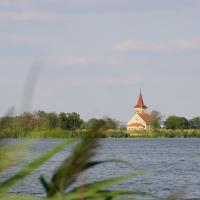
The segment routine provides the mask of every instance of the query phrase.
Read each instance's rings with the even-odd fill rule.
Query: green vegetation
[[[10,190],[10,187],[16,184],[16,183],[30,174],[37,168],[43,164],[51,157],[60,151],[66,146],[72,143],[74,141],[72,140],[66,140],[61,144],[57,146],[56,147],[45,154],[41,156],[40,157],[29,164],[24,168],[22,169],[15,175],[3,182],[0,186],[0,193],[8,191],[9,188]]]
[[[160,122],[162,117],[160,112],[159,111],[153,110],[150,115],[151,117],[151,125],[154,130],[157,129],[161,128],[160,127]]]
[[[78,138],[82,137],[87,136],[87,130],[81,130],[71,131],[59,129],[51,129],[53,130],[41,131],[34,131],[29,133],[28,136],[30,138]],[[98,136],[102,138],[109,137],[122,138],[130,136],[129,135],[129,133],[125,131],[121,130],[101,130],[101,135]]]
[[[12,144],[8,145],[7,143],[0,143],[0,172],[1,172],[9,167],[18,163],[19,162],[20,162],[24,155],[26,150],[26,146],[21,144]]]
[[[128,137],[137,138],[160,138],[165,137],[170,138],[181,137],[185,138],[194,137],[200,137],[199,117],[188,120],[182,117],[171,116],[166,121],[166,129],[159,129],[159,121],[161,117],[160,113],[156,111],[151,113],[153,130],[144,131],[136,131],[130,134],[125,130],[118,129],[118,121],[109,118],[99,119],[94,118],[84,122],[77,113],[63,113],[57,114],[41,111],[34,113],[25,113],[21,116],[11,117],[6,116],[0,119],[0,130],[1,137],[13,137],[22,138],[26,137],[33,138],[82,138],[75,148],[73,152],[69,157],[65,158],[61,165],[60,165],[51,178],[40,176],[40,181],[46,192],[46,198],[40,198],[28,196],[24,196],[9,194],[8,191],[43,164],[53,156],[67,146],[78,140],[74,139],[68,139],[51,150],[37,158],[10,178],[0,184],[0,199],[5,200],[9,199],[18,200],[41,200],[48,199],[57,200],[61,199],[72,200],[83,200],[81,199],[91,200],[95,199],[102,200],[108,200],[135,199],[139,196],[141,198],[146,195],[153,199],[158,199],[152,195],[137,191],[113,190],[107,188],[123,181],[131,179],[141,174],[141,171],[93,183],[85,184],[79,186],[72,189],[69,189],[76,181],[80,174],[94,166],[108,162],[121,162],[128,165],[127,162],[116,160],[95,161],[92,159],[96,152],[96,147],[99,145],[98,140],[99,137],[119,137],[124,138]],[[0,143],[0,172],[21,161],[25,150],[23,146]],[[168,198],[171,199],[176,199],[176,196]]]
[[[38,135],[39,136],[43,134],[46,138],[48,133],[50,137],[55,137],[57,134],[57,137],[73,137],[82,135],[83,130],[90,130],[94,129],[98,127],[103,130],[112,129],[118,129],[118,122],[110,118],[98,119],[94,118],[90,119],[85,123],[80,117],[80,115],[74,112],[70,113],[65,113],[61,112],[60,114],[52,113],[48,113],[44,111],[39,111],[32,113],[24,113],[19,116],[7,116],[0,118],[0,137],[30,137]]]
[[[169,129],[157,129],[159,130],[143,131],[136,131],[130,134],[129,137],[136,138],[195,138],[200,138],[200,130],[194,129],[184,129],[186,130],[180,129],[175,130]]]
[[[20,138],[26,137],[35,138],[65,138],[84,137],[87,132],[90,130],[100,129],[101,133],[101,137],[110,137],[123,138],[127,137],[142,138],[152,138],[165,137],[169,138],[178,137],[200,137],[200,117],[195,117],[189,120],[184,117],[174,116],[170,116],[166,119],[165,124],[165,129],[160,129],[160,121],[162,117],[159,111],[151,111],[152,126],[152,130],[144,131],[146,130],[141,131],[127,132],[125,128],[119,128],[119,123],[115,120],[107,117],[107,118],[100,119],[92,118],[85,122],[81,119],[80,115],[74,112],[72,113],[62,113],[58,114],[54,113],[49,113],[42,111],[31,113],[24,113],[19,116],[7,116],[0,118],[0,138],[7,138],[11,137]]]
[[[166,119],[165,123],[166,129],[174,129],[172,130],[181,129],[200,129],[200,117],[195,117],[189,120],[184,117],[176,116],[170,116]]]
[[[140,131],[128,132],[125,130],[101,130],[101,135],[98,137],[105,138],[185,138],[200,137],[200,130],[194,129],[184,129],[186,130],[179,129],[175,130],[169,129],[158,129],[156,130]],[[25,137],[32,138],[81,138],[85,136],[87,136],[87,130],[81,130],[71,131],[59,129],[51,129],[53,130],[35,131],[29,132],[27,136]]]
[[[101,181],[82,185],[68,189],[77,179],[81,173],[97,165],[102,164],[106,162],[121,162],[126,165],[131,165],[126,162],[116,160],[112,160],[96,161],[92,159],[96,152],[97,146],[99,146],[98,138],[97,136],[102,133],[98,132],[88,132],[86,135],[89,137],[84,137],[76,146],[70,156],[64,159],[64,160],[54,173],[50,179],[41,175],[39,180],[45,189],[46,193],[46,198],[38,198],[29,196],[25,196],[15,195],[7,193],[10,188],[14,186],[21,181],[57,153],[67,146],[71,144],[76,140],[69,139],[58,145],[48,152],[42,155],[34,160],[29,164],[23,168],[13,176],[0,184],[0,199],[27,200],[35,200],[50,199],[57,200],[61,199],[72,200],[79,200],[83,199],[90,200],[94,199],[103,200],[112,200],[127,199],[127,195],[133,199],[134,199],[138,196],[143,197],[141,196],[147,195],[153,197],[152,195],[137,191],[115,190],[109,189],[106,187],[112,186],[122,181],[128,180],[143,173],[142,171],[139,171],[122,176]]]
[[[188,123],[189,123],[189,128],[194,129],[200,129],[200,117],[195,117],[191,119],[190,119]]]
[[[185,129],[189,128],[189,124],[187,119],[184,117],[175,116],[171,116],[167,118],[165,122],[166,128],[169,129],[174,129],[172,130],[181,129]]]
[[[116,120],[109,118],[100,119],[92,118],[93,119],[89,119],[86,123],[85,121],[85,125],[84,128],[89,129],[93,129],[97,127],[99,127],[104,130],[112,129],[114,130],[118,128],[118,122]]]

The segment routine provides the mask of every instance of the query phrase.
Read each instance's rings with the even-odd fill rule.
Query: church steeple
[[[133,133],[136,130],[144,130],[151,129],[151,117],[147,111],[147,107],[144,103],[141,90],[140,91],[140,92],[137,103],[134,107],[135,111],[135,113],[129,121],[128,120],[127,126],[127,130]]]
[[[140,94],[138,98],[137,104],[134,106],[135,110],[135,112],[139,113],[144,112],[147,108],[147,107],[144,103],[141,91],[140,89]]]

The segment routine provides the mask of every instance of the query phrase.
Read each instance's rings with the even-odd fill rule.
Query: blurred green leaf
[[[16,163],[20,162],[24,155],[26,151],[26,145],[22,144],[3,144],[5,145],[1,145],[0,150],[0,172],[5,170],[11,166],[16,164]]]
[[[119,197],[120,196],[125,196],[129,195],[129,197],[131,196],[133,200],[134,195],[135,196],[139,196],[138,195],[142,196],[146,195],[151,196],[150,194],[138,191],[115,190],[105,190],[106,187],[112,186],[122,181],[126,181],[131,179],[136,176],[140,175],[144,172],[142,170],[137,172],[128,174],[124,176],[117,177],[101,181],[94,183],[83,185],[80,186],[74,189],[66,194],[66,199],[71,199],[75,200],[84,199],[105,199],[109,197],[109,199],[115,199]]]
[[[76,146],[73,152],[69,157],[65,159],[61,165],[56,171],[53,176],[51,180],[51,183],[47,184],[43,178],[41,178],[43,185],[46,187],[48,196],[50,197],[55,196],[57,192],[62,193],[64,193],[64,190],[68,187],[73,183],[74,183],[79,174],[85,170],[87,167],[88,169],[88,164],[93,156],[95,152],[95,150],[98,146],[97,138],[91,136],[91,138],[85,137],[87,138],[83,138],[81,142]],[[49,188],[46,186],[49,185]]]
[[[2,195],[1,193],[0,198],[2,200],[42,200],[43,199],[44,200],[44,198],[39,198],[28,196],[22,196],[10,194],[4,194]]]
[[[61,144],[58,145],[54,148],[38,158],[33,161],[25,167],[22,169],[16,174],[2,183],[1,182],[0,189],[0,193],[3,193],[7,191],[8,190],[19,181],[20,181],[24,178],[30,174],[36,169],[47,161],[47,160],[60,151],[65,147],[71,144],[77,140],[71,139],[67,139],[69,140],[66,140]]]
[[[94,183],[87,184],[80,186],[77,188],[76,188],[70,192],[68,193],[69,197],[75,193],[81,189],[79,188],[84,188],[84,191],[89,191],[89,192],[93,191],[92,192],[101,190],[107,187],[112,186],[115,184],[116,184],[122,181],[126,181],[132,179],[132,178],[140,175],[143,174],[144,171],[143,170],[139,170],[139,171],[132,173],[127,174],[127,175],[116,177],[109,179],[101,181]]]

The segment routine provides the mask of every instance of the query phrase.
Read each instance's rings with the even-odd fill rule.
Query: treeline
[[[187,118],[178,116],[169,116],[164,123],[166,129],[170,129],[174,130],[179,129],[200,129],[200,117],[195,117],[193,118],[188,120]]]
[[[163,128],[175,130],[184,129],[200,129],[200,116],[194,117],[190,119],[184,118],[186,117],[178,116],[169,116],[165,121],[163,120],[164,123],[161,123],[161,122],[163,118],[162,114],[158,111],[154,110],[150,113],[151,119],[151,125],[154,130],[157,129]],[[164,128],[163,126],[164,124]]]
[[[30,132],[31,131],[43,131],[55,129],[69,130],[70,131],[86,129],[93,129],[97,127],[99,127],[102,129],[117,129],[118,127],[118,123],[116,120],[109,118],[98,119],[94,118],[87,120],[89,121],[84,121],[80,116],[79,114],[74,112],[70,113],[66,113],[62,112],[58,114],[56,113],[50,113],[43,111],[38,111],[33,113],[29,112],[23,113],[22,115],[16,116],[7,116],[0,118],[0,135],[8,136],[17,135]]]

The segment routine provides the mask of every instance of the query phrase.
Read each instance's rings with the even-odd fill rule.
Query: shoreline
[[[101,133],[100,138],[200,138],[200,130],[198,129],[193,129],[177,130],[157,129],[159,130],[143,131],[132,132],[128,132],[125,130],[101,130],[100,133]],[[79,130],[71,131],[60,129],[53,129],[49,130],[39,130],[23,132],[11,132],[7,133],[1,132],[0,134],[0,138],[80,138],[86,136],[88,130]]]

